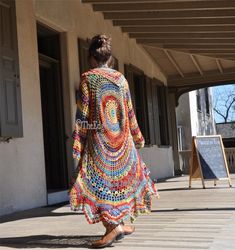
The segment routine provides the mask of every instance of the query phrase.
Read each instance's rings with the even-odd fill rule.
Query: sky
[[[232,85],[223,85],[215,87],[212,88],[213,96],[213,108],[215,108],[221,113],[224,115],[225,115],[227,109],[226,106],[228,107],[229,105],[235,97],[235,84],[230,84]],[[235,102],[234,102],[229,112],[228,120],[226,121],[235,121]],[[223,117],[213,110],[216,123],[220,123],[225,121],[224,120]]]

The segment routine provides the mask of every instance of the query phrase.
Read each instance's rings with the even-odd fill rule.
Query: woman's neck
[[[108,68],[107,62],[106,64],[98,64],[97,67],[100,68]]]

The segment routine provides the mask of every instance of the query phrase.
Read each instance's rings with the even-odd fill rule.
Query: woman
[[[92,243],[92,246],[99,248],[109,246],[116,240],[122,238],[124,234],[130,234],[134,231],[134,227],[125,225],[123,220],[130,218],[132,222],[138,214],[142,213],[149,212],[151,208],[151,195],[157,194],[154,184],[149,177],[149,171],[137,152],[136,148],[142,148],[145,142],[137,123],[136,117],[133,108],[128,83],[124,76],[119,72],[108,67],[112,63],[111,46],[111,39],[104,35],[96,35],[91,41],[89,49],[89,59],[92,69],[82,74],[82,79],[79,88],[75,128],[73,134],[74,141],[73,148],[73,157],[79,161],[76,173],[76,179],[72,185],[69,193],[71,210],[75,211],[82,209],[89,223],[93,224],[101,221],[106,229],[106,232],[101,239]]]

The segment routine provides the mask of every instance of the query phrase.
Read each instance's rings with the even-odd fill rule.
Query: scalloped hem
[[[157,191],[154,186],[153,192],[149,191],[143,192],[141,197],[142,202],[138,202],[138,198],[133,198],[132,202],[129,202],[128,209],[126,209],[122,212],[115,218],[108,212],[110,211],[92,212],[93,211],[98,211],[96,205],[90,200],[84,196],[77,194],[77,190],[72,189],[70,193],[70,209],[73,211],[82,211],[84,214],[89,224],[94,224],[103,221],[113,224],[119,224],[123,221],[129,219],[132,224],[139,215],[146,214],[151,214],[151,205],[152,197],[154,196],[159,199],[159,195]]]

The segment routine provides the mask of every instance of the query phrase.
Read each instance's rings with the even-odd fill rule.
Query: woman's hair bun
[[[111,48],[112,50],[111,42],[111,38],[103,34],[101,34],[93,37],[90,43],[89,50],[89,57],[93,56],[98,63],[103,63],[107,62],[111,55]]]

